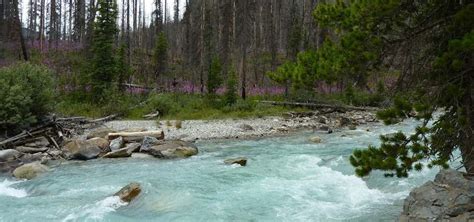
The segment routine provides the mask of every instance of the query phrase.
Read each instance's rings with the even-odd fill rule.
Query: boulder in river
[[[141,193],[141,188],[140,184],[136,183],[130,183],[130,184],[122,188],[121,190],[114,194],[114,196],[117,196],[124,202],[130,203],[133,200]]]
[[[242,166],[246,166],[247,162],[247,159],[243,157],[239,157],[239,158],[228,159],[224,161],[224,163],[230,165],[234,164],[238,164]]]
[[[430,181],[419,187],[412,190],[410,194],[405,200],[402,212],[399,219],[401,221],[471,221],[474,217],[474,181],[465,178],[462,172],[451,170],[442,170],[437,175],[434,181]]]
[[[22,155],[19,151],[12,149],[7,149],[5,150],[0,150],[0,161],[3,161],[14,160],[21,156]]]
[[[102,151],[96,144],[87,141],[79,140],[75,140],[68,142],[64,147],[66,152],[68,153],[68,157],[71,159],[84,160],[88,160],[92,159],[97,158]]]
[[[148,152],[149,153],[154,156],[160,158],[172,159],[173,158],[186,158],[197,154],[198,153],[198,149],[194,144],[187,142],[179,140],[173,140],[169,141],[162,141],[162,144],[158,145],[151,146]]]
[[[48,171],[48,167],[44,165],[43,165],[39,162],[35,162],[31,163],[25,164],[17,168],[13,171],[13,176],[14,176],[19,179],[32,179],[43,173]]]
[[[123,147],[124,143],[123,137],[119,137],[115,139],[110,142],[110,149],[113,151],[121,149]]]
[[[322,141],[322,139],[321,138],[317,136],[314,136],[310,138],[309,141],[313,143],[321,143]]]
[[[103,151],[105,152],[109,151],[109,141],[106,139],[100,137],[97,137],[89,139],[87,141],[96,145]]]

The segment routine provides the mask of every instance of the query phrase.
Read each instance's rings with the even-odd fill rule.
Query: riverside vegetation
[[[228,0],[216,2],[204,0],[186,1],[186,9],[181,18],[179,1],[175,1],[174,20],[169,19],[167,1],[155,0],[150,22],[145,22],[135,0],[134,11],[130,16],[130,1],[123,1],[120,14],[117,1],[98,0],[89,2],[86,16],[85,1],[79,1],[77,6],[69,5],[69,24],[57,15],[65,10],[52,0],[48,31],[45,31],[44,0],[39,14],[36,7],[30,7],[28,27],[33,34],[25,37],[18,0],[0,5],[0,64],[6,67],[0,68],[0,137],[7,138],[39,125],[49,119],[47,115],[99,117],[110,115],[139,120],[145,116],[168,120],[239,118],[251,118],[285,114],[289,112],[307,112],[308,108],[269,105],[258,101],[268,100],[292,103],[322,104],[334,108],[316,110],[317,115],[341,112],[340,106],[374,106],[385,108],[376,114],[386,124],[397,124],[410,117],[419,121],[413,132],[402,132],[381,136],[381,144],[353,150],[348,158],[358,177],[369,177],[373,172],[382,171],[385,177],[407,178],[413,172],[438,167],[447,169],[459,160],[463,174],[443,170],[433,183],[414,191],[407,200],[401,220],[472,219],[473,208],[470,179],[474,172],[474,4],[468,1],[405,1],[401,0],[379,1],[274,1]],[[166,155],[189,156],[175,151],[186,152],[194,148],[180,141],[161,144],[152,153],[161,157]],[[78,155],[85,159],[95,158],[103,153],[99,148],[86,146],[85,153]],[[446,198],[438,199],[416,194],[432,190]],[[121,144],[119,154],[132,155],[133,151]],[[449,197],[460,193],[463,201],[450,203]],[[6,157],[16,157],[16,151],[8,150],[1,153]],[[433,204],[419,206],[416,198]],[[449,188],[442,190],[435,188],[440,184]],[[45,169],[36,165],[26,165],[30,168]],[[38,30],[36,26],[38,14],[41,18]],[[419,213],[430,208],[430,214]],[[121,28],[117,27],[119,13]],[[187,126],[181,122],[179,129]],[[322,142],[317,137],[311,141]]]

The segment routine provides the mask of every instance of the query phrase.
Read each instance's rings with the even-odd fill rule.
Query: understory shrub
[[[50,111],[52,110],[54,94],[52,72],[45,67],[26,63],[19,63],[9,67],[1,68],[0,73],[0,130],[6,130],[13,131],[25,128],[36,123]]]

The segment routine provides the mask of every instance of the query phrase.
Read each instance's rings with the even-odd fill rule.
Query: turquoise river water
[[[378,135],[395,132],[399,129],[409,133],[415,127],[415,122],[406,122],[393,126],[385,126],[378,124],[362,127],[358,130],[319,135],[324,141],[320,144],[311,144],[307,139],[316,133],[307,132],[287,137],[242,141],[199,142],[200,154],[185,160],[172,160],[142,159],[100,160],[78,163],[70,163],[55,167],[48,173],[30,181],[17,181],[8,177],[0,177],[0,221],[267,221],[395,221],[402,209],[403,200],[414,187],[434,178],[437,169],[415,172],[408,179],[384,178],[382,172],[375,172],[369,177],[361,179],[355,176],[348,159],[353,149],[379,144]],[[111,195],[130,182],[138,182],[142,185],[143,191],[140,197],[127,206]],[[223,164],[224,159],[242,156],[249,157],[247,167],[228,166]]]

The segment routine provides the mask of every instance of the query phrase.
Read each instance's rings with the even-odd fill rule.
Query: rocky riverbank
[[[474,181],[462,173],[454,170],[441,170],[437,175],[434,181],[430,181],[419,187],[412,190],[410,194],[405,200],[402,212],[400,218],[400,222],[419,221],[461,221],[463,222],[474,221]]]
[[[179,139],[187,141],[223,139],[246,139],[276,136],[283,136],[293,132],[297,132],[303,130],[310,130],[330,132],[344,128],[354,129],[365,124],[378,121],[374,112],[363,111],[335,112],[313,111],[315,112],[297,113],[289,113],[282,117],[266,117],[251,119],[247,119],[207,120],[199,120],[179,121],[180,126],[176,127],[176,121],[112,121],[105,124],[110,129],[119,131],[126,129],[151,130],[163,130],[165,134],[165,139]]]

